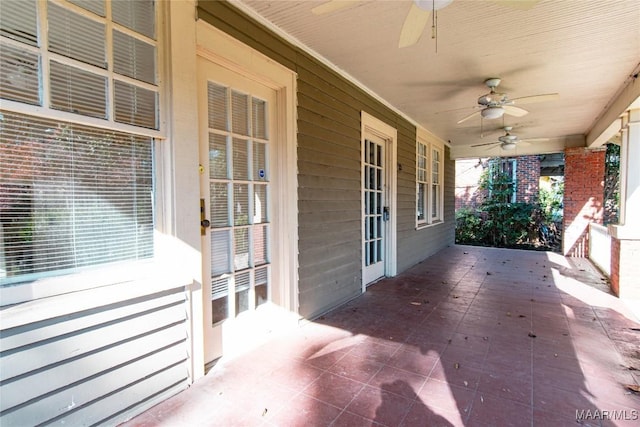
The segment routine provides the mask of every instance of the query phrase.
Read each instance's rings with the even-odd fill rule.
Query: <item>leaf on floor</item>
[[[456,362],[455,364],[454,362],[454,367],[455,369],[459,369],[460,368],[460,364]]]
[[[529,331],[528,336],[532,338],[536,338],[538,336],[536,335],[532,332],[530,332]]]
[[[411,304],[416,306],[420,306],[422,304],[419,302],[412,301]]]
[[[525,318],[526,316],[521,314],[517,317],[521,318]]]
[[[625,386],[627,389],[637,393],[640,393],[640,385],[634,384],[626,384]]]

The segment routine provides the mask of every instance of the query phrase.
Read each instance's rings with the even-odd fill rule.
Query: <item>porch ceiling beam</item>
[[[584,135],[570,135],[560,137],[552,138],[547,141],[533,143],[526,145],[518,145],[515,150],[511,151],[502,150],[498,144],[488,147],[484,146],[480,147],[460,146],[452,145],[451,150],[451,155],[452,159],[487,157],[500,156],[512,156],[546,154],[564,152],[565,148],[572,147],[585,147],[585,139]]]
[[[640,65],[638,67],[625,83],[624,87],[597,120],[586,135],[586,146],[590,148],[596,148],[608,142],[621,128],[621,124],[620,117],[629,109],[640,108],[640,80],[638,76]]]

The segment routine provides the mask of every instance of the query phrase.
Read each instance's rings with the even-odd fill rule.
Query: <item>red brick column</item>
[[[606,148],[590,149],[582,147],[566,148],[565,153],[564,216],[563,221],[563,252],[564,256],[581,257],[588,257],[588,228],[590,221],[602,224],[603,212],[603,192],[605,169],[605,158]]]

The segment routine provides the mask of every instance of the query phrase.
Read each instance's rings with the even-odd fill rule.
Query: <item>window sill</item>
[[[6,305],[0,309],[0,322],[3,330],[17,327],[32,323],[67,315],[121,302],[172,289],[188,287],[193,281],[164,270],[145,277],[137,277],[127,281],[83,289],[62,294],[52,295],[22,302],[11,305]],[[2,290],[2,303],[7,304],[4,296],[6,288]]]
[[[438,220],[431,223],[425,223],[417,224],[415,228],[415,230],[420,230],[432,227],[439,225],[444,224],[444,221],[440,220]]]
[[[143,293],[147,292],[147,288],[159,291],[174,287],[178,284],[182,286],[187,285],[193,281],[184,274],[161,265],[156,260],[148,260],[139,262],[127,262],[108,265],[70,274],[38,279],[27,283],[11,284],[0,287],[0,302],[3,312],[11,305],[28,306],[34,302],[42,300],[55,300],[58,305],[61,298],[68,298],[77,295],[86,296],[90,291],[99,293],[105,290],[107,294],[115,291],[117,287],[129,288],[133,290],[139,288]]]

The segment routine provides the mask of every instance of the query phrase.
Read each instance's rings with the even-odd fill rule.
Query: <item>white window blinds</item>
[[[159,129],[158,108],[159,98],[156,31],[155,24],[155,1],[139,0],[106,2],[99,0],[49,1],[42,3],[31,0],[2,0],[2,11],[0,15],[0,62],[3,71],[0,92],[2,98],[67,112],[150,129]]]
[[[153,256],[153,215],[152,142],[150,138],[49,120],[3,111],[0,117],[0,283],[10,283],[32,279],[52,271],[67,271],[110,262],[147,258]]]

